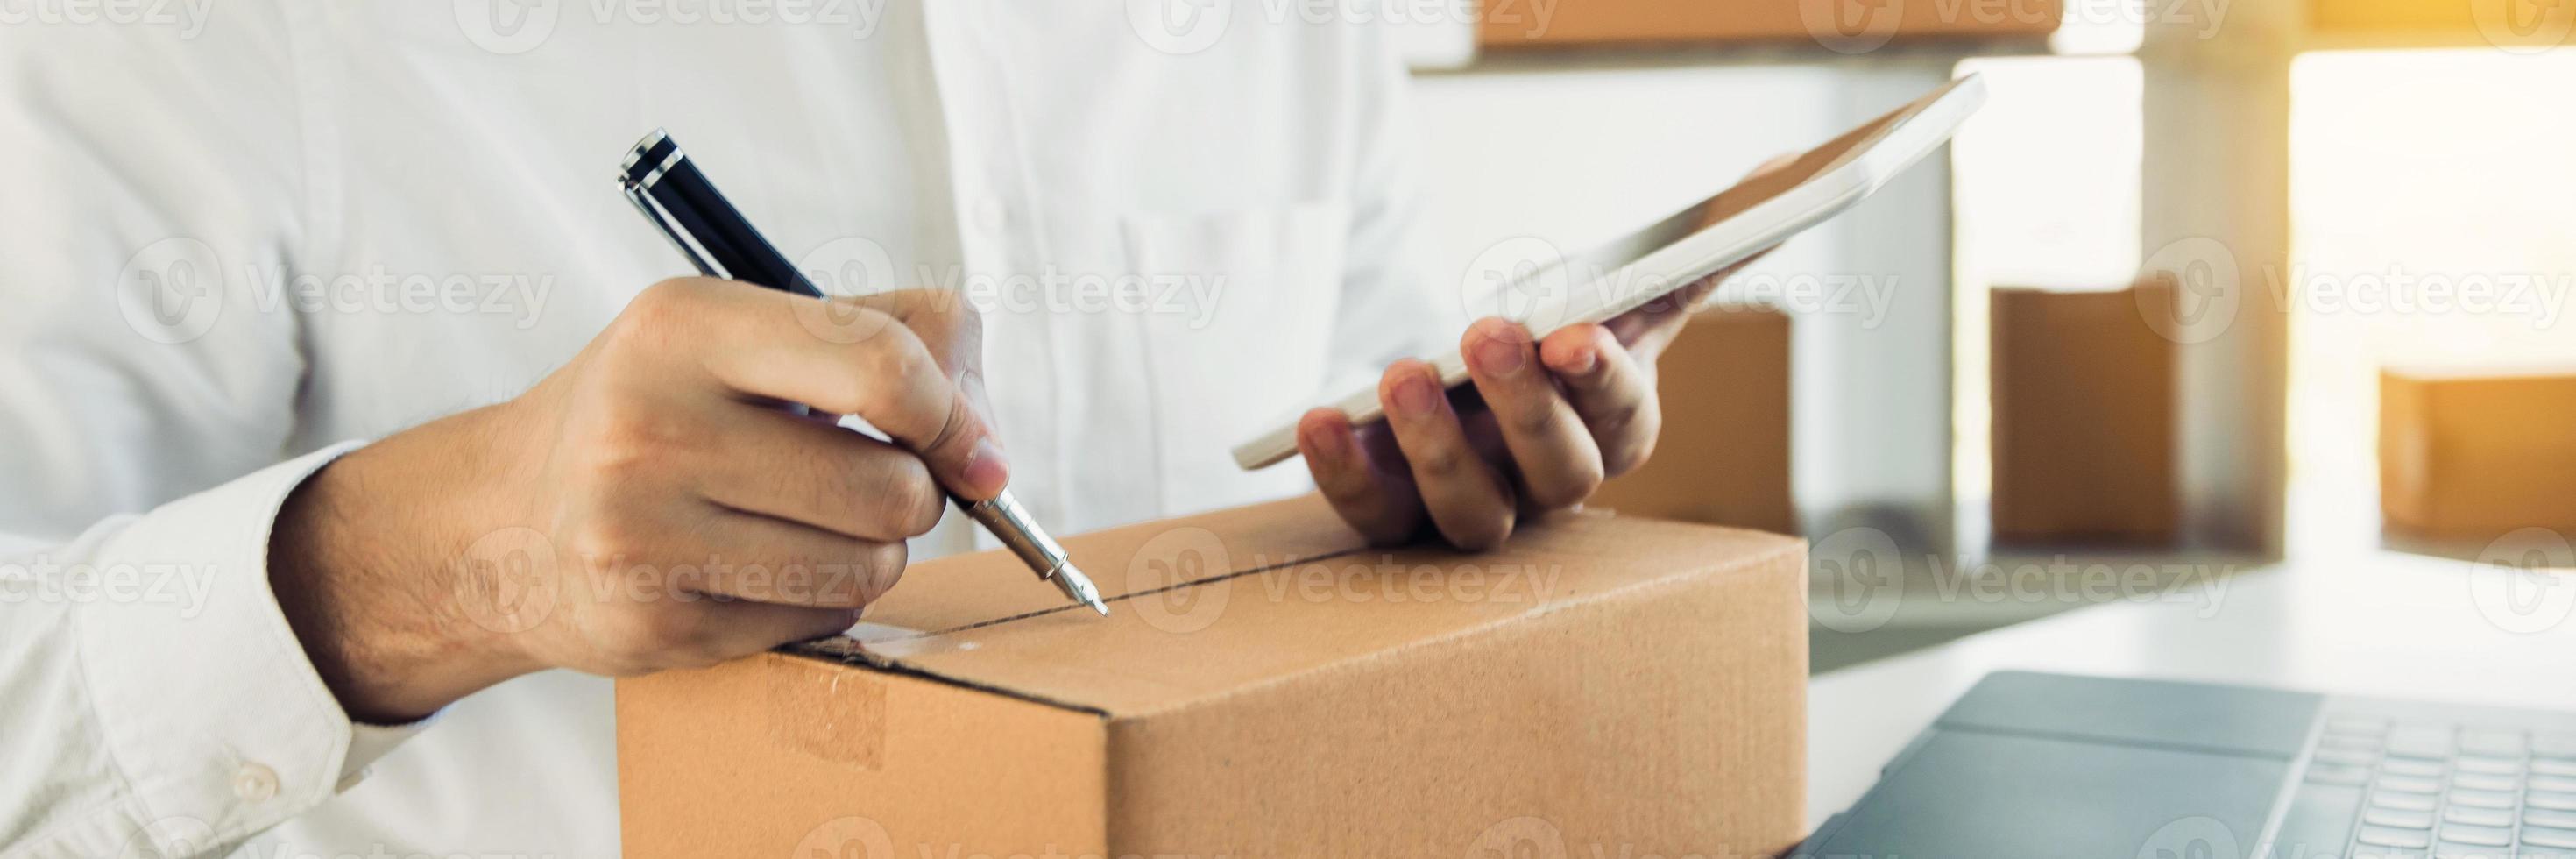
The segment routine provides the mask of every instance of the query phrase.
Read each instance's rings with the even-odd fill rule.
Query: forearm
[[[542,667],[511,645],[524,617],[507,616],[493,603],[495,578],[508,575],[507,565],[527,558],[483,557],[526,547],[496,546],[476,533],[508,535],[511,516],[477,491],[491,470],[515,467],[496,460],[494,424],[507,419],[499,406],[448,417],[354,451],[310,477],[287,498],[271,537],[270,573],[279,604],[314,667],[352,719],[375,724],[397,724],[420,719],[475,691]]]

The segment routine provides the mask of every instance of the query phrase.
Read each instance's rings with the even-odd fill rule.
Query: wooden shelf
[[[2469,48],[2494,48],[2525,53],[2576,45],[2576,4],[2542,2],[2538,0],[2308,0],[2306,25],[2310,49]]]
[[[1870,52],[1889,45],[1927,41],[1973,42],[1984,39],[2042,39],[2059,29],[2064,17],[2061,0],[1961,0],[1955,3],[1855,3],[1844,0],[1567,0],[1546,6],[1549,0],[1485,0],[1479,16],[1477,44],[1490,51],[1556,47],[1700,44],[1800,44],[1845,54]]]

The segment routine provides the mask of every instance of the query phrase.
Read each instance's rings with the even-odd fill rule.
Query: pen
[[[633,146],[620,169],[619,183],[625,195],[702,274],[818,298],[826,296],[752,226],[711,183],[664,130],[657,129]],[[951,494],[949,499],[1060,592],[1105,616],[1109,613],[1092,582],[1073,564],[1065,552],[1005,490],[988,500],[973,503]]]

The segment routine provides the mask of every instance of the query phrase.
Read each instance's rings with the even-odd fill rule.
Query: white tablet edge
[[[1918,111],[1844,162],[1773,198],[1644,256],[1569,292],[1599,294],[1599,284],[1656,283],[1661,288],[1631,290],[1574,318],[1563,314],[1564,297],[1542,300],[1522,320],[1539,339],[1567,324],[1607,320],[1754,255],[1847,210],[1946,144],[1965,120],[1984,102],[1985,90],[1981,77],[1971,74],[1950,82]],[[1269,430],[1232,448],[1232,456],[1243,470],[1258,470],[1296,455],[1295,433],[1302,411]],[[1383,419],[1383,413],[1374,384],[1325,404],[1345,412],[1356,427]],[[1453,349],[1429,361],[1447,386],[1453,387],[1469,379],[1463,356]],[[1534,321],[1552,315],[1552,322]]]

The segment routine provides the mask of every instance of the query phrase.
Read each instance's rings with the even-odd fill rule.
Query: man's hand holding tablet
[[[1848,209],[1945,143],[1984,98],[1982,82],[1972,74],[1805,154],[1768,162],[1732,188],[1582,258],[1541,266],[1532,276],[1563,281],[1542,293],[1520,320],[1492,317],[1472,324],[1453,354],[1429,361],[1406,359],[1387,368],[1373,391],[1356,392],[1234,449],[1239,464],[1257,469],[1301,453],[1320,489],[1346,521],[1376,543],[1408,542],[1429,529],[1459,548],[1488,549],[1509,537],[1520,516],[1578,506],[1606,479],[1630,471],[1648,459],[1660,430],[1655,363],[1698,304],[1727,276],[1795,234]]]

